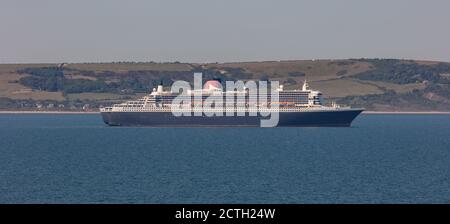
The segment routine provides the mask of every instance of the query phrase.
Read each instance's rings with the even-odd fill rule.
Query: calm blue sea
[[[356,119],[351,128],[128,128],[108,127],[103,124],[99,115],[0,115],[0,203],[450,203],[450,115],[362,115]]]

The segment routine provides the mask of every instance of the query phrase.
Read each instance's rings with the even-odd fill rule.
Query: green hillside
[[[144,95],[161,82],[167,86],[178,80],[192,81],[194,72],[203,72],[204,79],[219,78],[224,81],[229,80],[278,80],[288,89],[300,88],[305,79],[309,81],[311,88],[322,91],[328,100],[352,106],[364,107],[369,110],[380,111],[450,111],[450,63],[444,62],[419,61],[388,59],[350,59],[346,60],[309,60],[198,64],[184,63],[133,63],[129,62],[111,63],[53,64],[0,64],[0,110],[64,110],[79,111],[83,110],[94,111],[101,105],[108,105]]]

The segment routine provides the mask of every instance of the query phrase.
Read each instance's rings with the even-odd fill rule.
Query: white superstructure
[[[222,111],[251,112],[255,110],[262,111],[266,110],[268,111],[277,110],[281,112],[323,111],[350,109],[349,107],[341,107],[335,104],[330,107],[323,105],[323,97],[321,91],[310,90],[307,82],[305,81],[301,90],[285,90],[281,84],[277,90],[278,96],[278,102],[267,100],[265,104],[251,100],[259,97],[250,94],[246,88],[240,91],[224,92],[223,93],[221,83],[215,80],[211,80],[206,82],[202,89],[189,91],[187,95],[180,96],[189,99],[192,104],[190,109],[194,111],[199,108],[203,111],[207,110],[212,111]],[[107,107],[100,108],[100,112],[169,112],[174,109],[171,106],[173,101],[179,94],[164,90],[163,85],[158,85],[151,93],[137,100],[133,100]],[[226,96],[230,94],[236,96],[242,96],[246,99],[243,104],[233,104],[230,108],[229,104],[218,105],[213,108],[204,109],[202,106],[209,97],[221,99],[226,103]],[[266,104],[278,105],[276,108]]]

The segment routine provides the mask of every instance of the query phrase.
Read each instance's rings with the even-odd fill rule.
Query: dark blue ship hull
[[[256,127],[260,127],[261,118],[267,120],[267,117],[255,116],[218,116],[208,117],[186,116],[176,117],[170,112],[102,112],[101,114],[104,122],[109,125],[114,126],[141,126],[164,127],[228,127],[233,126]],[[363,110],[361,109],[351,109],[347,110],[325,111],[297,112],[279,112],[279,121],[277,127],[349,127],[351,123]]]

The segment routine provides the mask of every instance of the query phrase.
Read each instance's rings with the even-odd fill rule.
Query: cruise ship
[[[267,100],[259,101],[259,91],[256,95],[244,87],[242,90],[224,91],[219,80],[210,80],[205,82],[202,88],[193,90],[183,94],[166,90],[161,83],[149,94],[141,98],[110,106],[100,108],[101,116],[106,124],[112,126],[140,126],[163,127],[262,127],[263,121],[276,116],[275,123],[265,126],[272,127],[349,127],[354,120],[364,109],[340,106],[334,103],[330,106],[324,106],[322,92],[311,90],[305,80],[301,90],[287,90],[281,85],[276,89],[277,101],[270,100],[270,94]],[[232,95],[234,100],[240,95],[244,101],[230,105],[227,103],[215,103],[213,107],[203,107],[209,98],[217,99],[225,102],[225,97]],[[188,107],[174,107],[173,102],[177,97],[189,101]]]

